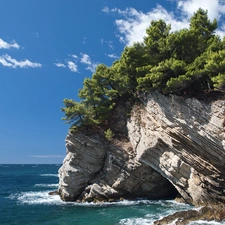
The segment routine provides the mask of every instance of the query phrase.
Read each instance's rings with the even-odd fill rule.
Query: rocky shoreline
[[[122,199],[132,199],[140,197],[151,199],[173,199],[178,196],[187,203],[196,206],[204,206],[201,210],[183,213],[183,218],[186,214],[194,218],[206,218],[220,221],[225,218],[224,208],[225,198],[225,168],[224,164],[225,158],[225,99],[223,95],[216,99],[209,95],[205,99],[187,98],[171,95],[166,96],[156,92],[140,97],[142,103],[134,105],[128,118],[127,113],[128,105],[120,105],[115,109],[113,122],[109,125],[115,135],[113,141],[108,141],[104,136],[104,130],[93,129],[78,131],[74,134],[68,133],[66,141],[67,154],[59,171],[59,184],[58,193],[63,201],[114,201]],[[179,213],[172,217],[164,218],[167,222],[159,221],[154,224],[166,224],[172,219],[181,217]],[[188,224],[178,219],[175,224]]]

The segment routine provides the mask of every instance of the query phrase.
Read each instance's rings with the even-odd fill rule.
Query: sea
[[[4,165],[0,165],[0,224],[3,225],[151,225],[156,220],[177,211],[192,209],[189,205],[169,200],[152,201],[150,200],[140,199],[133,201],[126,200],[113,203],[84,203],[64,202],[56,195],[47,194],[51,191],[57,190],[58,184],[58,170],[61,165],[29,165],[25,164],[15,165]],[[223,224],[223,223],[200,221],[196,221],[189,224]]]

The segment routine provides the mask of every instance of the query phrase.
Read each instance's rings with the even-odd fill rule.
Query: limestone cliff
[[[99,130],[80,131],[75,134],[69,133],[66,139],[67,154],[62,166],[59,171],[60,182],[58,191],[62,199],[68,201],[109,201],[124,198],[146,197],[152,199],[174,198],[178,193],[187,203],[195,205],[207,205],[225,201],[225,131],[225,99],[223,95],[216,99],[212,99],[210,94],[206,95],[202,100],[194,98],[186,98],[173,95],[165,96],[157,92],[140,97],[142,104],[134,105],[128,118],[126,109],[127,105],[118,107],[114,113],[116,118],[111,126],[112,130],[116,135],[113,141],[107,141],[100,129]]]

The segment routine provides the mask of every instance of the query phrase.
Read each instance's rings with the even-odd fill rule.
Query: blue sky
[[[161,0],[155,1],[151,0],[84,0],[80,1],[70,0],[8,0],[2,3],[0,9],[0,100],[1,105],[0,112],[0,164],[7,163],[62,163],[66,151],[64,142],[70,125],[65,125],[61,119],[63,115],[60,109],[64,98],[72,98],[79,101],[77,94],[85,77],[91,77],[97,64],[102,63],[110,66],[114,60],[118,58],[126,45],[131,45],[135,41],[141,41],[151,20],[163,19],[172,25],[172,30],[188,27],[188,21],[191,15],[200,7],[207,9],[210,19],[217,18],[219,25],[217,34],[223,37],[225,32],[224,16],[225,12],[225,0]]]

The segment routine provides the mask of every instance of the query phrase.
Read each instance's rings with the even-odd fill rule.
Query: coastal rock
[[[201,99],[182,97],[171,95],[163,95],[157,92],[153,92],[147,95],[140,96],[141,104],[134,105],[128,118],[126,106],[118,106],[114,113],[114,120],[110,127],[115,134],[114,140],[110,142],[105,139],[103,131],[99,130],[80,131],[73,134],[69,133],[66,140],[67,155],[59,172],[60,179],[58,192],[63,200],[70,201],[109,201],[127,198],[145,197],[152,199],[172,198],[178,195],[186,202],[198,206],[216,205],[218,202],[225,203],[225,168],[224,164],[225,158],[225,104],[224,95],[214,100],[210,94]]]
[[[225,206],[218,205],[220,206],[212,207],[208,207],[206,206],[201,208],[197,210],[193,210],[181,211],[175,213],[171,215],[169,215],[161,219],[154,222],[154,225],[165,225],[169,224],[180,225],[185,225],[190,224],[190,222],[202,220],[203,221],[222,221],[225,217],[225,210],[223,207]]]
[[[158,93],[150,93],[143,101],[144,107],[133,109],[131,118],[128,122],[128,135],[132,145],[137,155],[137,160],[152,167],[171,182],[186,202],[197,206],[214,204],[225,201],[224,191],[225,189],[225,167],[223,163],[225,159],[225,130],[224,126],[225,116],[225,105],[224,96],[222,99],[209,101],[210,95],[206,96],[208,102],[194,98],[185,98],[173,95],[165,96]]]
[[[62,166],[59,170],[59,187],[58,192],[62,199],[66,201],[75,201],[80,194],[86,187],[89,183],[98,173],[102,168],[104,164],[104,160],[106,153],[106,146],[103,145],[101,140],[98,135],[92,136],[92,137],[84,135],[83,133],[78,133],[75,135],[68,133],[66,141],[67,154],[63,162]]]
[[[111,144],[105,140],[102,140],[93,132],[87,136],[82,133],[76,133],[76,135],[69,133],[66,140],[67,154],[62,166],[59,171],[59,177],[60,179],[58,192],[62,199],[66,201],[115,201],[124,198],[133,199],[137,197],[147,197],[153,199],[161,199],[176,196],[177,192],[167,179],[166,179],[153,169],[146,164],[142,164],[137,161],[128,153],[126,148],[129,143],[123,142],[123,148]]]

